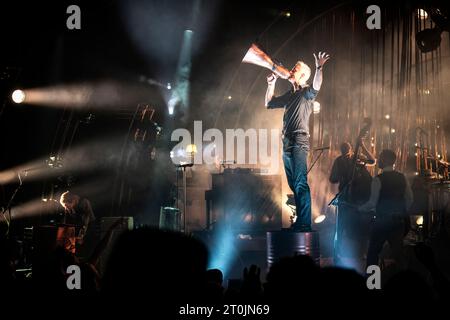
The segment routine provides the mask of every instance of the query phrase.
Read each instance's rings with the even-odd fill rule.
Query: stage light
[[[316,224],[320,224],[321,223],[326,219],[326,215],[320,214],[322,215],[317,216],[314,220],[315,225]]]
[[[167,85],[167,89],[170,90],[172,89],[171,84],[172,83],[168,83]]]
[[[17,90],[15,90],[12,94],[12,99],[15,103],[19,104],[23,102],[24,102],[26,96],[24,91],[23,91],[19,89]]]
[[[63,167],[63,160],[59,157],[54,156],[50,156],[49,159],[46,160],[46,164],[51,168],[59,168]]]
[[[316,114],[320,113],[321,108],[321,104],[317,101],[314,101],[313,104],[313,113]]]
[[[239,239],[244,240],[252,240],[252,236],[248,234],[239,234],[238,237]]]
[[[417,45],[421,51],[425,53],[430,52],[437,49],[440,45],[441,41],[441,30],[438,28],[428,28],[421,31],[416,34],[416,41]]]
[[[388,114],[386,114],[385,117],[385,119],[389,120],[390,119],[390,115]]]
[[[443,31],[450,31],[450,19],[439,8],[433,7],[428,7],[426,12],[422,9],[418,10],[419,17],[425,19],[425,14],[434,22],[435,26],[432,28],[423,29],[416,34],[416,41],[417,45],[422,52],[429,52],[435,50],[440,46],[441,42],[441,35]]]
[[[428,13],[423,9],[418,9],[417,12],[418,17],[422,20],[423,20],[427,19],[428,15]]]
[[[187,145],[186,149],[186,153],[193,154],[197,153],[197,148],[195,144],[189,144],[191,145]]]
[[[285,12],[285,15],[288,19],[291,15],[291,13],[289,12]]]
[[[175,106],[179,101],[178,96],[177,98],[176,94],[172,96],[168,102],[168,109],[169,115],[173,115],[174,113]]]
[[[59,108],[63,107],[76,108],[81,108],[89,105],[89,107],[97,107],[106,105],[110,106],[110,103],[115,101],[113,100],[117,98],[117,86],[111,83],[91,84],[85,83],[81,84],[54,85],[56,86],[36,88],[29,88],[24,92],[27,105],[36,105]]]
[[[422,226],[423,224],[423,216],[419,216],[416,220],[415,222],[418,226]]]

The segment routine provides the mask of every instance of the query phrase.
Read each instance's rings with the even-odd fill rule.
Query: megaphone
[[[283,79],[288,79],[292,76],[289,70],[279,64],[275,63],[271,57],[266,53],[257,45],[253,43],[247,52],[242,61],[244,63],[248,63],[257,65],[268,69],[278,76]]]

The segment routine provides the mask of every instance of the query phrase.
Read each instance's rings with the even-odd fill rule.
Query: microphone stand
[[[186,233],[186,220],[187,200],[187,188],[186,169],[187,167],[191,167],[194,165],[193,161],[192,163],[188,163],[177,165],[176,167],[181,169],[183,173],[183,232]],[[178,194],[178,189],[177,191],[177,196]]]
[[[325,150],[329,149],[329,147],[322,147],[324,148],[320,148],[313,150],[316,151],[320,151],[319,155],[316,158],[311,165],[309,169],[308,169],[306,174],[308,175],[309,173],[313,168],[319,159],[322,155]]]
[[[23,184],[22,178],[20,172],[18,172],[17,175],[19,180],[19,184],[14,191],[6,206],[2,211],[2,214],[6,222],[7,226],[7,230],[5,236],[7,237],[9,236],[10,226],[12,220],[12,216],[11,207],[14,200],[18,192]],[[9,219],[8,221],[7,214],[9,215]]]

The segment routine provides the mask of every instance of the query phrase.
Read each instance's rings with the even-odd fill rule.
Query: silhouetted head
[[[206,280],[208,283],[215,284],[221,286],[222,286],[223,280],[223,273],[218,269],[209,269],[206,274]]]
[[[391,277],[384,287],[383,290],[386,295],[388,301],[419,301],[424,302],[432,300],[433,294],[430,285],[426,282],[424,278],[416,272],[409,270],[404,270]]]
[[[67,191],[63,193],[60,198],[60,203],[64,208],[66,210],[72,210],[78,205],[80,198],[79,196],[69,191]]]
[[[341,155],[346,156],[351,156],[353,152],[351,144],[348,142],[343,142],[340,146]]]
[[[334,299],[337,301],[343,301],[350,300],[348,301],[362,300],[367,292],[366,280],[354,270],[337,267],[327,267],[320,270],[320,281],[318,285],[322,294],[321,298],[325,300]]]
[[[378,164],[381,169],[394,165],[396,160],[396,156],[395,152],[389,149],[385,149],[383,150],[382,150],[379,156],[379,160]]]
[[[297,255],[297,256],[282,258],[271,266],[266,278],[265,291],[269,299],[273,301],[277,301],[281,298],[286,301],[294,301],[298,300],[298,296],[295,295],[291,296],[287,293],[298,291],[300,287],[303,292],[307,292],[313,289],[317,280],[319,269],[311,258],[305,255]]]
[[[147,292],[152,296],[158,296],[160,300],[168,299],[172,301],[189,299],[195,296],[195,291],[204,286],[208,257],[207,248],[197,240],[180,233],[148,228],[141,228],[123,233],[114,246],[107,264],[102,285],[102,292],[118,297],[122,295],[137,297],[143,292]]]

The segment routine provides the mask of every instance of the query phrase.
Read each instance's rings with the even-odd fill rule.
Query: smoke
[[[110,107],[120,107],[124,105],[136,105],[142,101],[157,101],[159,98],[154,96],[148,85],[141,84],[137,84],[138,80],[136,78],[136,84],[132,84],[110,80],[101,80],[94,82],[64,84],[47,87],[24,89],[25,97],[25,104],[56,108],[72,108],[77,109],[89,107],[94,110],[110,111]]]
[[[202,1],[198,0],[178,1],[150,1],[135,0],[131,1],[122,1],[122,16],[131,38],[152,71],[157,78],[169,83],[175,74],[178,60],[183,38],[183,34],[186,29],[194,30],[195,34],[192,50],[192,54],[196,55],[205,45],[212,28],[211,25],[214,21],[218,7],[218,3],[214,1]]]

